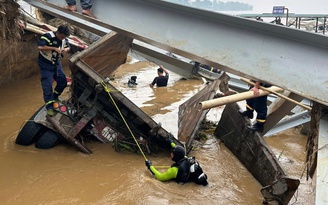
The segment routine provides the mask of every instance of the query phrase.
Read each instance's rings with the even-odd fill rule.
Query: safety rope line
[[[112,101],[114,105],[118,111],[125,124],[133,138],[140,151],[143,156],[146,161],[147,159],[139,144],[136,139],[133,133],[125,119],[118,107],[111,94],[110,95],[111,90],[108,87],[104,81],[102,81],[101,84],[104,88],[105,92],[107,92]]]

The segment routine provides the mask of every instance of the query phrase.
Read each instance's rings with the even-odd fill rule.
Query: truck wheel
[[[20,131],[16,138],[15,143],[20,145],[27,146],[28,146],[34,143],[39,137],[42,133],[42,129],[45,128],[40,124],[36,123],[34,120],[34,118],[43,107],[43,105],[39,110],[35,112],[29,120],[25,123],[23,127]]]
[[[44,133],[35,143],[35,147],[41,149],[48,149],[52,148],[61,142],[62,140],[61,136],[56,132],[50,129],[47,129]]]

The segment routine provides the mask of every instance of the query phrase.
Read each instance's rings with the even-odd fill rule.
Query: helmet
[[[178,145],[177,144],[174,148],[173,146],[172,152],[174,155],[172,159],[173,161],[177,162],[184,158],[185,156],[185,151],[183,147]]]
[[[197,184],[202,184],[200,185],[206,186],[208,184],[207,179],[207,175],[204,173],[203,173],[200,175],[199,176],[196,181]]]

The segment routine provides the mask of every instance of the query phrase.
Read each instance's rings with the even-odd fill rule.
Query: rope
[[[133,138],[140,151],[143,156],[145,160],[146,162],[147,160],[147,159],[139,144],[136,139],[133,133],[125,119],[118,107],[111,94],[110,95],[111,90],[108,87],[104,81],[102,81],[101,84],[104,88],[105,92],[107,92],[113,103],[120,115],[125,124]]]
[[[154,168],[159,169],[167,169],[171,167],[172,166],[154,166]]]

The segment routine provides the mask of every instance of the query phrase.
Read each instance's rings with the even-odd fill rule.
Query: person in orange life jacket
[[[157,69],[158,75],[158,77],[155,77],[153,81],[150,85],[150,87],[153,87],[156,83],[157,87],[163,87],[167,86],[168,81],[169,77],[169,74],[167,70],[161,65],[160,64],[160,68]],[[165,76],[164,74],[165,71]]]
[[[38,60],[38,64],[40,69],[41,79],[41,84],[43,92],[43,97],[46,105],[47,113],[50,117],[54,115],[53,104],[56,101],[67,85],[67,81],[66,76],[63,71],[61,63],[61,58],[63,54],[70,51],[70,46],[67,38],[70,34],[69,27],[62,25],[54,32],[48,32],[41,36],[41,38],[38,43],[39,55]],[[52,88],[53,80],[55,80],[57,84],[53,92]]]
[[[181,146],[175,144],[172,139],[172,135],[168,139],[172,148],[171,159],[175,162],[166,172],[162,173],[157,170],[152,164],[150,160],[146,160],[145,163],[147,167],[157,180],[161,181],[165,181],[174,180],[179,183],[194,182],[201,185],[205,186],[208,184],[207,179],[207,175],[203,171],[199,164],[194,157],[189,157],[185,156],[185,149]]]
[[[247,126],[248,129],[252,131],[257,131],[262,132],[264,128],[264,125],[266,121],[267,117],[267,96],[260,96],[259,98],[259,86],[268,87],[272,86],[271,85],[252,80],[255,84],[254,86],[250,86],[249,90],[252,90],[255,98],[247,99],[246,102],[246,111],[245,111],[240,110],[239,112],[240,114],[249,118],[252,119],[254,110],[258,113],[257,114],[256,123],[250,126]]]

